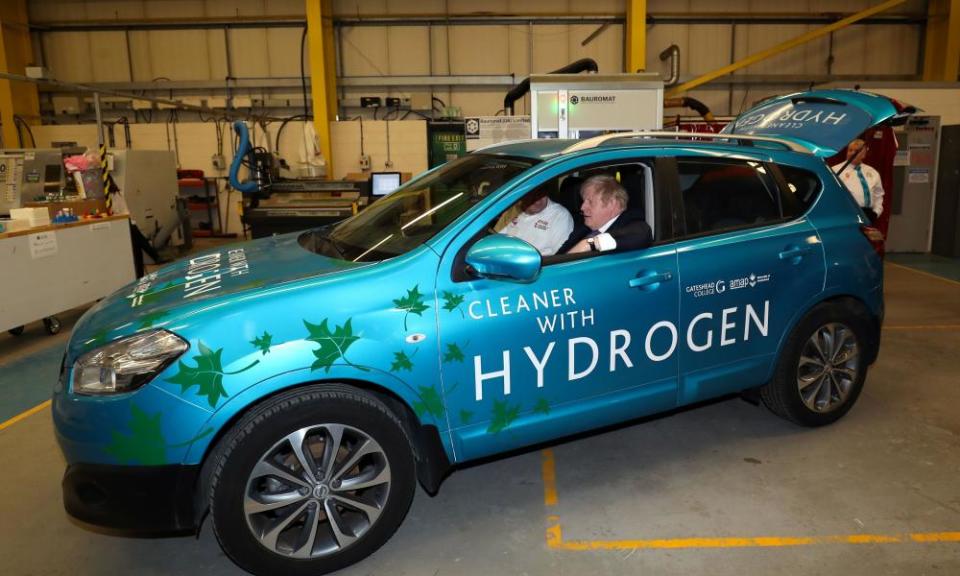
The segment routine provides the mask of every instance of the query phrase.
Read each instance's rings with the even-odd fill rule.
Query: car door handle
[[[790,247],[780,252],[779,253],[779,260],[788,260],[797,258],[797,259],[810,252],[812,248],[804,246],[797,246],[793,247]]]
[[[673,279],[673,274],[670,272],[664,272],[660,273],[654,272],[648,272],[634,278],[630,279],[628,283],[631,288],[644,288],[653,289],[657,287],[660,283],[669,281]]]

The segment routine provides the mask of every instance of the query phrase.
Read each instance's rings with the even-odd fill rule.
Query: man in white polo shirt
[[[498,223],[497,229],[500,233],[522,239],[537,248],[543,257],[554,255],[570,234],[574,226],[570,213],[561,205],[550,200],[546,188],[540,188],[524,197],[519,203],[519,212],[514,216]]]
[[[867,152],[867,147],[863,139],[855,139],[847,146],[847,156],[848,162],[833,167],[839,178],[858,204],[862,207],[874,223],[883,212],[883,205],[884,191],[879,173],[873,168],[863,162]],[[846,168],[839,172],[845,165]]]

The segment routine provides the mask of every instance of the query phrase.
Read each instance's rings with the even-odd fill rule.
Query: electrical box
[[[663,83],[658,74],[547,74],[530,76],[531,120],[531,137],[536,138],[584,138],[618,131],[656,130],[662,128],[663,108]]]
[[[84,109],[83,104],[80,98],[74,95],[52,95],[52,104],[56,114],[78,114]]]

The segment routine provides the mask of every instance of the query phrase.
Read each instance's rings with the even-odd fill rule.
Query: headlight
[[[83,355],[74,363],[73,378],[73,389],[75,393],[91,395],[107,395],[128,392],[139,388],[174,361],[189,348],[189,344],[179,337],[165,330],[153,330],[121,339]]]

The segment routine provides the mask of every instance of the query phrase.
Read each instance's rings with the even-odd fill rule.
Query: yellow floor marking
[[[909,271],[943,281],[949,283],[960,286],[960,282],[952,279],[941,276],[908,266],[903,265],[890,262],[885,262],[885,264],[897,268]]]
[[[953,331],[960,330],[960,324],[933,324],[929,325],[896,325],[884,326],[883,329],[889,331]]]
[[[644,540],[563,540],[561,526],[557,523],[547,529],[547,546],[552,549],[575,551],[608,550],[663,549],[712,548],[779,547],[789,547],[834,544],[882,544],[960,542],[960,533],[954,532],[897,534],[893,535],[867,534],[794,537],[737,537],[654,539]]]
[[[552,514],[547,517],[546,542],[548,548],[554,550],[577,551],[656,549],[728,548],[769,547],[790,547],[835,544],[883,544],[960,542],[960,532],[939,532],[884,535],[880,534],[855,534],[851,535],[729,537],[610,540],[564,540],[559,515]],[[541,452],[543,456],[542,467],[545,506],[555,506],[557,501],[555,459],[552,450],[546,449]]]
[[[0,424],[0,431],[13,425],[50,406],[52,400],[48,400],[38,405],[29,409],[1,423]]]
[[[556,505],[557,501],[555,467],[555,463],[553,453],[549,448],[542,451],[543,456],[542,469],[542,475],[544,487],[544,502],[546,506],[551,507]]]
[[[960,542],[960,532],[942,532],[940,533],[918,533],[909,535],[914,542]]]

